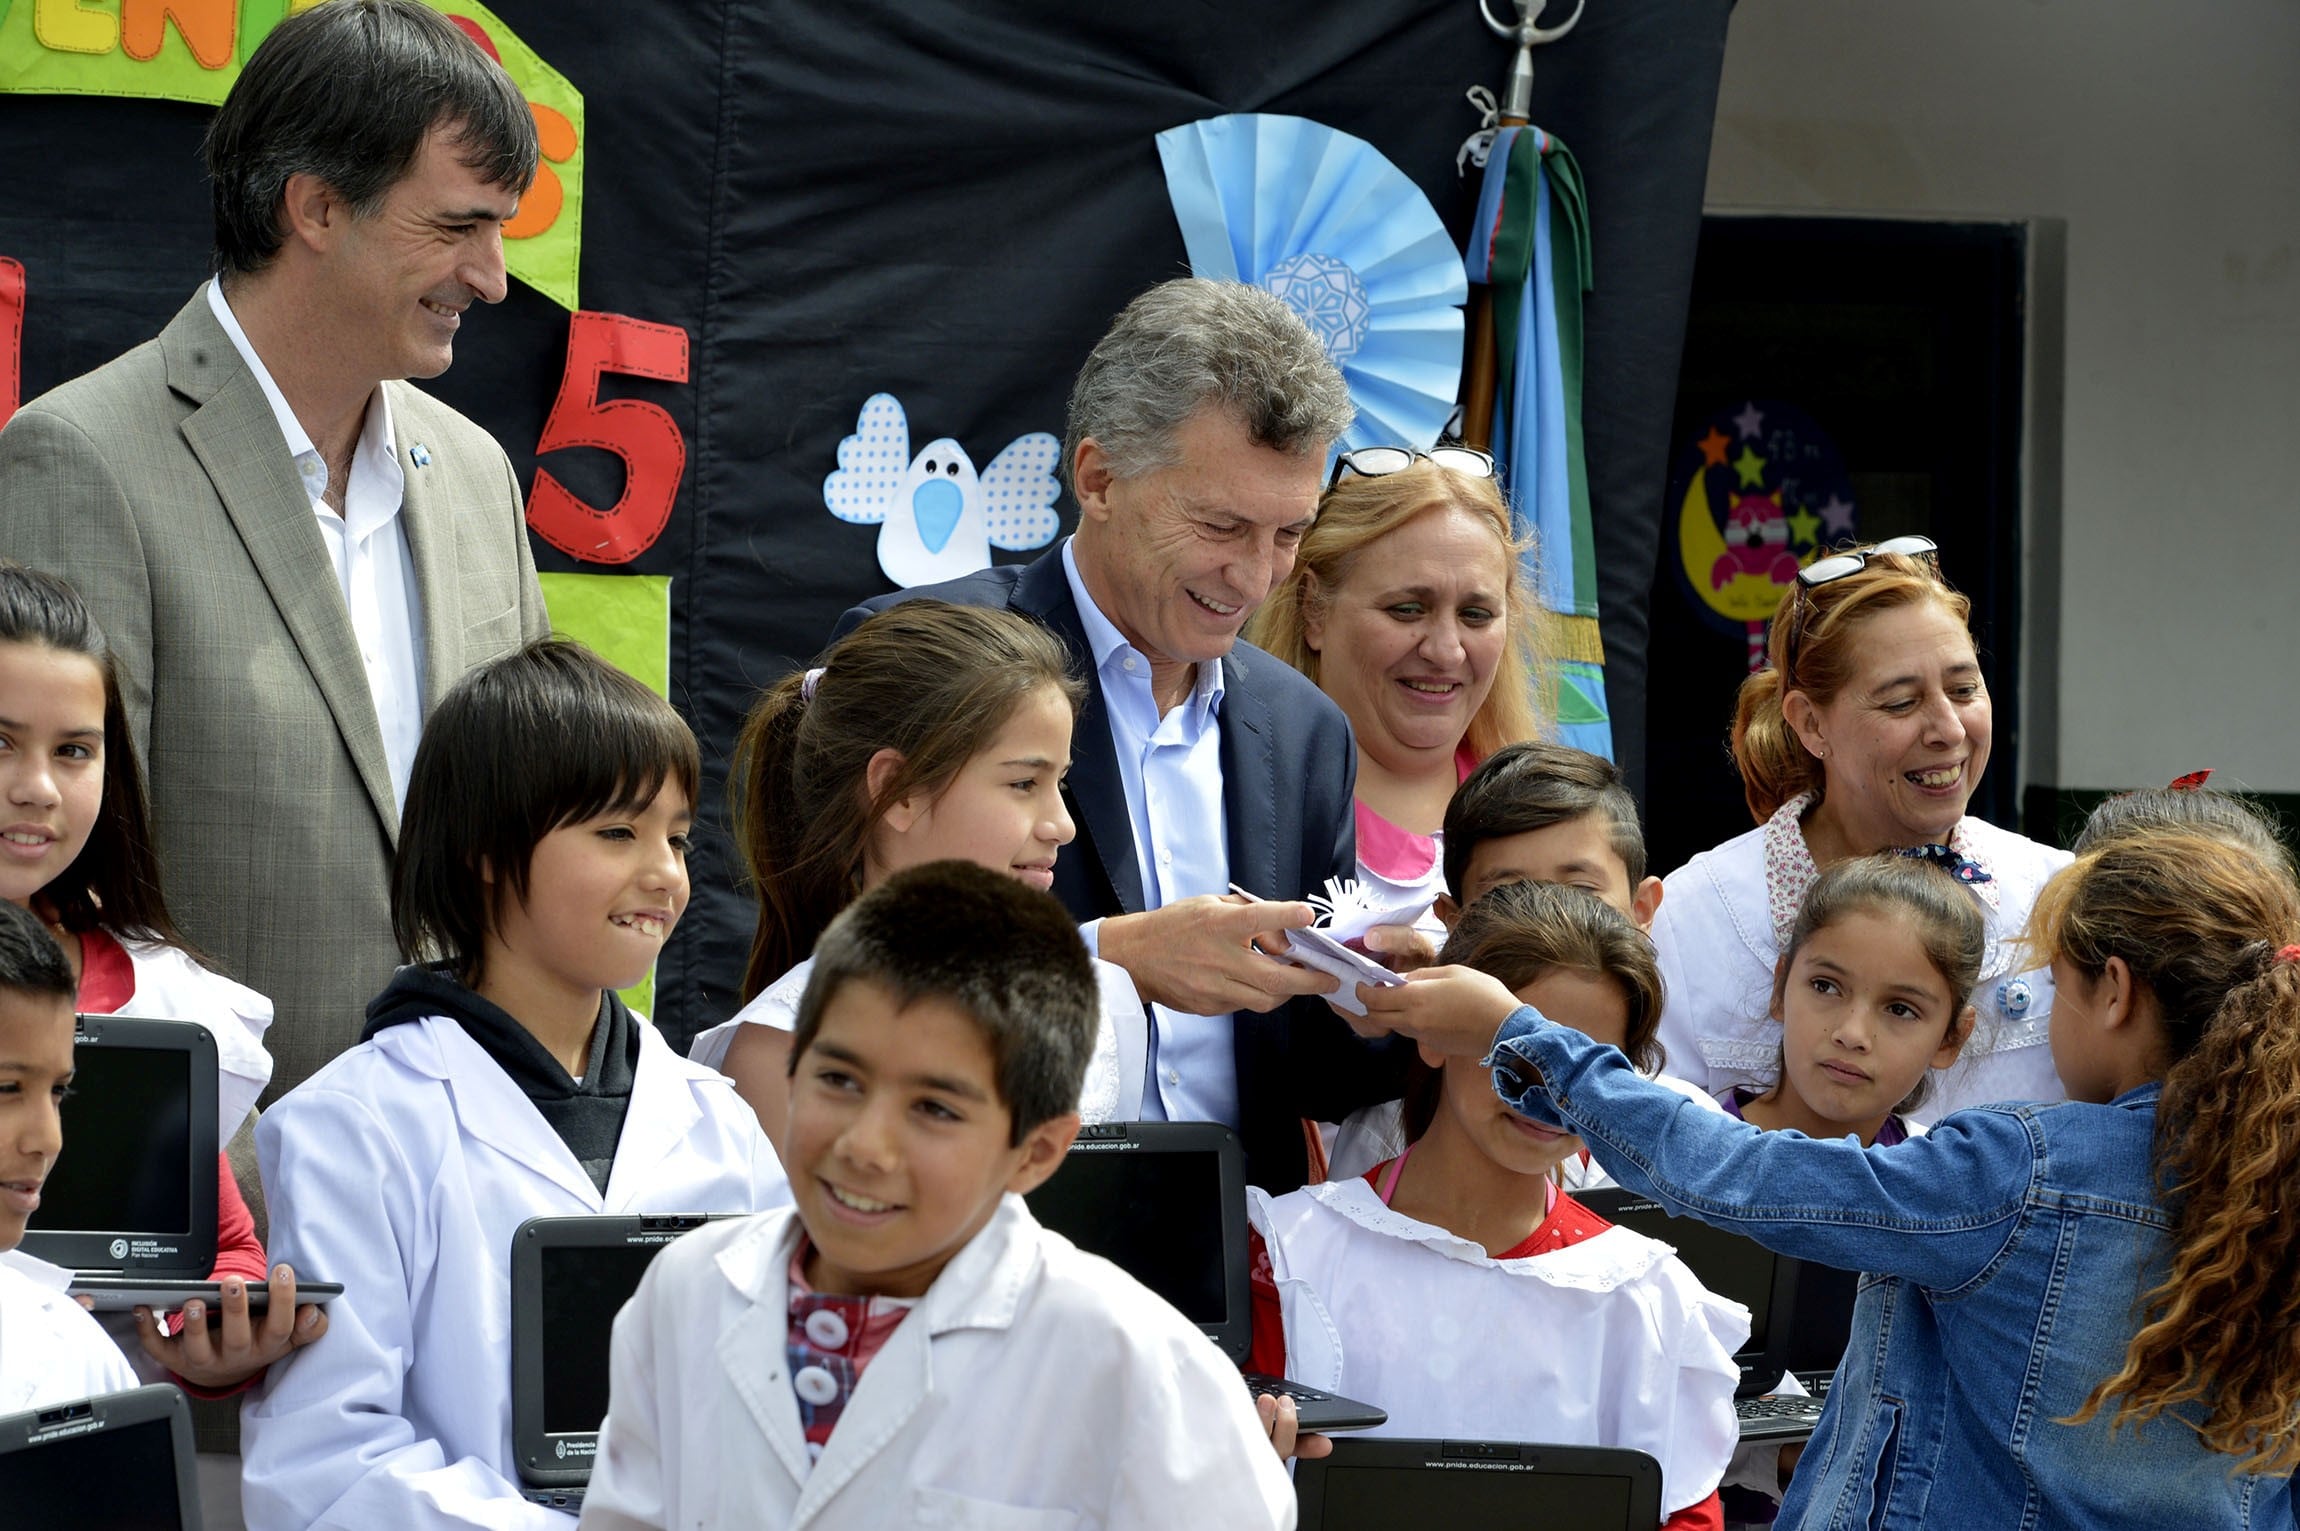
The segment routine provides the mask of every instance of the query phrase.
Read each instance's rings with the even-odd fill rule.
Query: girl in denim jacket
[[[2300,1021],[2300,899],[2288,865],[2214,834],[2144,829],[2094,845],[2039,896],[2030,937],[2056,974],[2050,1047],[2069,1102],[1975,1107],[1942,1119],[1928,1135],[1888,1149],[1754,1130],[1645,1083],[1618,1053],[1517,1003],[1494,981],[1460,968],[1426,968],[1397,990],[1364,990],[1370,1019],[1456,1054],[1491,1049],[1496,1091],[1517,1110],[1573,1129],[1625,1186],[1799,1258],[1865,1272],[1850,1343],[1780,1517],[1784,1528],[2277,1528],[2293,1526],[2291,1475],[2300,1453]]]

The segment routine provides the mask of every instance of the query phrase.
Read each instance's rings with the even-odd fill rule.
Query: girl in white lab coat
[[[748,1003],[734,1018],[697,1036],[689,1057],[725,1071],[778,1143],[788,1111],[791,1027],[817,937],[848,901],[906,867],[947,859],[968,860],[1042,889],[1051,887],[1056,856],[1076,831],[1062,798],[1074,720],[1086,691],[1068,672],[1061,642],[1036,621],[1014,612],[922,600],[904,602],[867,620],[829,650],[818,667],[787,676],[760,697],[743,728],[730,778],[738,842],[762,905],[743,987]],[[1139,1117],[1148,1033],[1142,1004],[1125,969],[1096,960],[1102,1020],[1079,1106],[1086,1123]]]
[[[66,1273],[22,1254],[17,1247],[62,1145],[61,1105],[74,1071],[74,978],[63,954],[31,912],[0,900],[0,1414],[16,1413],[136,1386],[137,1380],[119,1350],[100,1327],[64,1293]]]
[[[1272,1372],[1344,1395],[1379,1400],[1389,1417],[1379,1434],[1625,1447],[1649,1452],[1662,1466],[1665,1525],[1675,1531],[1721,1526],[1717,1490],[1737,1438],[1734,1353],[1750,1331],[1747,1311],[1706,1291],[1665,1245],[1606,1222],[1557,1189],[1553,1173],[1583,1144],[1501,1108],[1483,1066],[1426,1052],[1406,1100],[1407,1151],[1358,1178],[1310,1186],[1276,1200],[1249,1193],[1256,1235],[1253,1371]],[[1546,1014],[1637,1055],[1652,1043],[1662,991],[1650,944],[1628,919],[1586,891],[1528,881],[1492,889],[1462,914],[1446,944],[1447,961],[1492,974]]]
[[[272,1072],[262,1038],[273,1016],[269,999],[206,968],[178,935],[162,894],[141,773],[110,647],[78,592],[57,576],[0,560],[0,793],[7,847],[0,859],[0,899],[30,911],[46,924],[77,980],[77,1010],[194,1022],[214,1035],[218,1057],[219,1142],[238,1131]],[[148,1310],[136,1311],[133,1342],[150,1377],[169,1375],[207,1397],[232,1392],[326,1328],[320,1308],[295,1305],[292,1273],[272,1272],[269,1317],[252,1319],[245,1286],[267,1281],[266,1255],[228,1159],[219,1156],[217,1252],[212,1278],[223,1284],[219,1325],[212,1335],[203,1317],[164,1324]]]
[[[568,1516],[524,1501],[510,1443],[509,1250],[518,1225],[540,1214],[750,1211],[786,1201],[788,1186],[752,1115],[722,1078],[679,1057],[614,993],[643,979],[687,903],[686,847],[699,763],[692,733],[665,701],[575,644],[545,639],[468,674],[438,703],[414,762],[393,875],[392,912],[403,951],[444,960],[404,967],[369,1009],[365,1039],[281,1100],[257,1129],[275,1251],[312,1277],[343,1282],[330,1336],[243,1407],[244,1505],[251,1530],[562,1526]]]

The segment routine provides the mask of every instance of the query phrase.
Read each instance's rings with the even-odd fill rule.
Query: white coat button
[[[840,1314],[832,1309],[824,1308],[811,1311],[804,1320],[803,1328],[809,1340],[818,1347],[827,1350],[838,1350],[846,1345],[850,1336],[849,1327]]]
[[[829,1371],[821,1367],[812,1365],[798,1369],[794,1377],[794,1388],[798,1396],[808,1404],[818,1407],[828,1405],[839,1397],[839,1384]]]

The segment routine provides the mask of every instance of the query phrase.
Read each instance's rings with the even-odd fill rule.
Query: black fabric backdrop
[[[866,396],[888,390],[910,411],[915,442],[952,435],[981,460],[1016,434],[1060,429],[1069,376],[1116,309],[1146,285],[1187,270],[1152,138],[1160,129],[1225,112],[1297,113],[1366,138],[1416,181],[1458,236],[1474,207],[1476,178],[1456,179],[1454,151],[1478,123],[1463,90],[1499,84],[1508,56],[1467,0],[1297,0],[1262,5],[702,2],[637,7],[553,0],[495,0],[494,11],[586,95],[582,306],[685,329],[694,348],[687,385],[611,376],[603,393],[662,404],[685,435],[690,457],[671,525],[628,569],[673,576],[672,691],[705,742],[707,821],[694,861],[696,899],[659,973],[658,1015],[675,1038],[730,1013],[752,918],[716,820],[726,748],[756,688],[812,654],[842,608],[888,587],[875,562],[876,527],[844,525],[823,510],[820,484]],[[1642,781],[1646,612],[1670,417],[1730,0],[1592,0],[1575,32],[1538,53],[1534,117],[1575,151],[1588,183],[1597,284],[1587,303],[1586,431],[1617,750]],[[27,267],[22,390],[26,399],[155,333],[205,273],[209,211],[196,155],[206,111],[162,102],[0,95],[0,252]],[[454,369],[430,387],[494,431],[527,478],[565,358],[567,312],[516,282],[506,303],[467,321]],[[603,507],[621,493],[621,469],[603,451],[556,451],[547,466],[582,499]],[[540,567],[599,571],[539,544]]]

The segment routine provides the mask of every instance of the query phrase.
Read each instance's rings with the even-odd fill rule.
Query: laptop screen
[[[1771,1385],[1786,1367],[1779,1358],[1787,1335],[1775,1333],[1789,1324],[1788,1306],[1797,1265],[1742,1235],[1715,1228],[1696,1219],[1673,1217],[1651,1200],[1618,1188],[1576,1193],[1576,1198],[1611,1222],[1675,1247],[1682,1262],[1707,1290],[1747,1307],[1751,1320],[1750,1336],[1735,1359],[1744,1367],[1745,1381]]]
[[[610,1389],[610,1323],[630,1299],[662,1244],[632,1245],[560,1246],[541,1250],[541,1280],[543,1391],[542,1398],[543,1430],[553,1434],[595,1432],[608,1412]]]
[[[1334,1441],[1330,1457],[1295,1464],[1302,1531],[1386,1531],[1398,1527],[1538,1527],[1545,1531],[1650,1531],[1660,1520],[1661,1473],[1658,1462],[1646,1453],[1626,1449],[1503,1442],[1354,1437]]]
[[[1229,1316],[1223,1261],[1222,1191],[1220,1157],[1215,1151],[1141,1152],[1090,1151],[1083,1145],[1070,1153],[1061,1169],[1027,1198],[1033,1213],[1044,1226],[1062,1234],[1082,1249],[1111,1260],[1200,1326],[1225,1324]]]
[[[1543,1473],[1538,1476],[1449,1464],[1458,1470],[1385,1466],[1339,1467],[1327,1470],[1324,1503],[1315,1531],[1388,1531],[1407,1526],[1539,1526],[1544,1531],[1621,1531],[1630,1524],[1632,1484],[1624,1477]]]
[[[511,1247],[510,1285],[513,1448],[523,1483],[554,1492],[579,1487],[587,1481],[600,1428],[609,1409],[613,1322],[642,1282],[653,1259],[668,1244],[725,1213],[639,1213],[532,1218],[516,1229]]]
[[[76,1531],[180,1531],[187,1522],[181,1501],[169,1418],[158,1417],[124,1425],[53,1437],[0,1454],[0,1517],[9,1527],[72,1527]]]
[[[78,1048],[73,1092],[62,1107],[65,1148],[44,1186],[34,1225],[42,1233],[79,1232],[185,1239],[192,1230],[192,1055],[186,1051],[107,1046]]]

